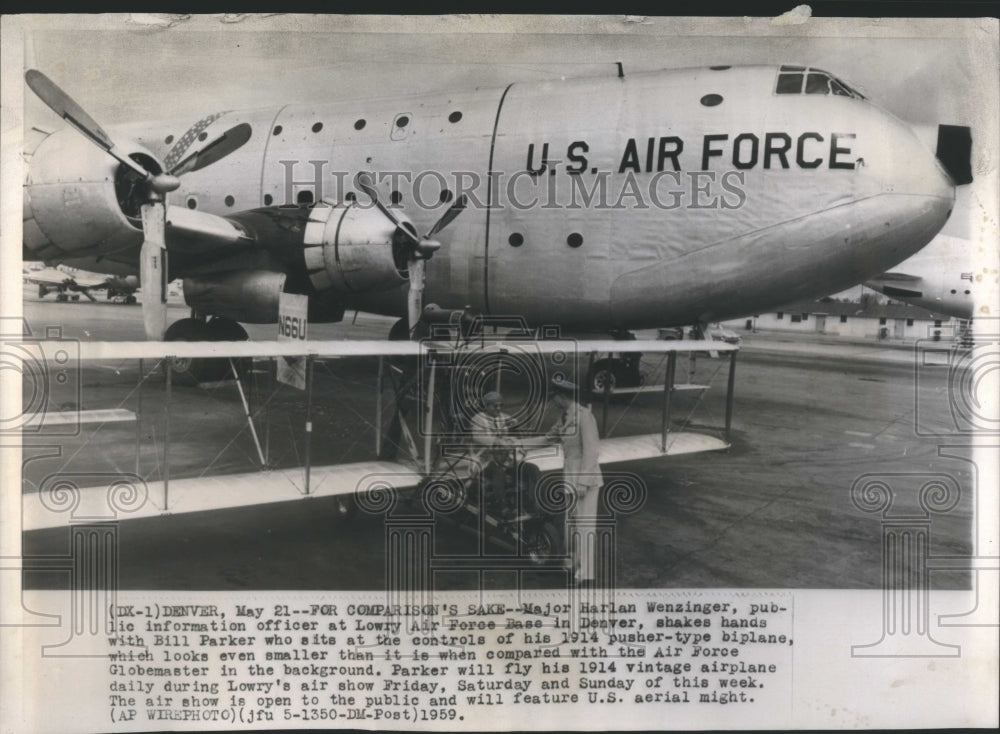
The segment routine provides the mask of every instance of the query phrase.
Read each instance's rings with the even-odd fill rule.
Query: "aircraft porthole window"
[[[165,138],[164,143],[168,145],[172,143],[174,141],[174,137],[173,135],[169,135]]]
[[[441,203],[448,203],[454,198],[454,194],[450,190],[444,189],[440,194],[439,199]]]
[[[264,198],[264,202],[265,206],[270,206],[273,202],[273,197],[269,194],[265,194]]]
[[[454,111],[449,115],[448,119],[450,123],[455,123],[459,122],[462,118],[462,113],[459,111]]]
[[[363,129],[366,124],[366,120],[362,118],[357,120],[354,124],[354,128],[359,131]]]
[[[956,289],[951,289],[951,294],[953,294],[953,295],[957,293]]]
[[[207,139],[209,133],[205,132],[201,132],[198,136],[198,140],[202,142]]]
[[[567,239],[567,243],[570,247],[575,248],[579,248],[583,243],[583,238],[581,234],[577,233],[571,233]]]
[[[731,68],[731,66],[729,65],[716,65],[708,67],[712,70],[716,71],[727,70]]]
[[[969,290],[965,290],[964,293],[966,295],[970,295],[971,291]]]
[[[409,117],[405,115],[402,115],[397,118],[395,123],[398,128],[403,128],[407,126],[409,122]]]
[[[226,207],[230,207],[234,206],[235,202],[235,198],[231,195],[227,195],[224,200]]]
[[[702,97],[700,101],[702,105],[709,107],[713,107],[718,105],[723,102],[723,96],[716,94],[707,94]]]
[[[390,200],[392,204],[397,205],[402,201],[402,194],[397,190],[393,190],[390,195]]]
[[[197,200],[193,197],[189,197],[186,201],[187,207],[192,210],[197,208]]]
[[[524,242],[524,238],[522,234],[514,232],[510,235],[508,239],[509,244],[513,247],[520,247]]]
[[[321,122],[316,122],[312,127],[312,132],[316,133],[320,132],[323,128],[323,123]]]
[[[276,136],[282,133],[283,127],[280,125],[276,125],[273,129],[273,130],[272,134]]]

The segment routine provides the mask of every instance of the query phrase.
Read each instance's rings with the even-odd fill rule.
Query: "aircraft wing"
[[[719,451],[729,448],[729,444],[722,440],[708,435],[690,432],[672,432],[667,435],[666,451],[662,451],[661,434],[648,434],[602,439],[600,443],[599,463],[603,465],[629,461],[711,451]],[[543,472],[562,470],[564,458],[561,446],[557,446],[528,449],[524,460],[533,464]]]
[[[24,493],[22,501],[23,529],[27,531],[66,526],[84,517],[95,520],[130,520],[310,499],[314,497],[353,496],[356,489],[377,491],[400,490],[415,487],[422,477],[412,468],[396,462],[372,461],[338,465],[311,467],[310,493],[306,496],[303,469],[298,468],[219,476],[172,479],[165,488],[163,481],[145,483],[136,477],[123,476],[121,485],[76,488],[78,500],[70,513],[64,512],[65,505],[56,503],[58,509],[51,508],[46,501],[50,493],[67,491],[66,486],[48,488],[44,483],[38,492]],[[116,503],[113,498],[128,491],[126,484],[131,481],[137,492],[134,501]],[[123,510],[109,517],[109,506],[123,506]]]
[[[894,272],[887,272],[882,274],[875,279],[888,282],[917,282],[923,279],[919,276],[904,273]]]
[[[73,278],[65,273],[51,268],[44,269],[23,274],[24,278],[28,283],[36,285],[57,286],[67,285],[73,282]]]

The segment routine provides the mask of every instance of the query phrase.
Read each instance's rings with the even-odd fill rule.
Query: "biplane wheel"
[[[78,294],[74,294],[71,298],[72,301],[76,302],[80,300],[80,295]]]
[[[523,553],[533,565],[542,565],[550,563],[563,555],[563,542],[562,535],[554,523],[546,520],[540,523],[535,522],[525,527],[521,537]]]
[[[66,302],[68,301],[68,297],[65,293],[61,293],[57,295],[57,301],[62,302]]]
[[[608,359],[598,361],[593,365],[588,382],[594,395],[604,394],[606,387],[613,391],[617,383],[617,377],[615,371],[615,360]]]

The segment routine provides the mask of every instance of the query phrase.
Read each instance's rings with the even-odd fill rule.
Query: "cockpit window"
[[[828,94],[830,90],[830,83],[831,79],[825,74],[821,73],[812,72],[808,74],[806,82],[806,94]]]
[[[803,74],[799,73],[792,74],[790,73],[783,73],[778,75],[778,80],[776,90],[776,94],[800,94],[802,90]]]
[[[825,71],[818,68],[784,65],[780,67],[775,90],[775,94],[831,94],[859,99],[865,99],[863,95],[857,92],[844,83]]]

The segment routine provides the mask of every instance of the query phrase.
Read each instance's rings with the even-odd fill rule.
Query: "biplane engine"
[[[304,232],[303,241],[305,266],[313,286],[319,291],[330,291],[345,295],[389,290],[406,283],[408,279],[408,262],[412,248],[410,235],[402,231],[402,227],[411,226],[408,221],[397,224],[386,217],[379,209],[369,206],[362,206],[355,201],[343,204],[315,206],[311,211]]]
[[[142,240],[137,183],[133,172],[69,127],[50,135],[41,143],[31,159],[25,187],[25,219],[33,219],[33,225],[25,227],[24,244],[28,250],[45,256],[82,251],[98,246],[109,251],[140,244]],[[136,143],[123,142],[121,148],[129,157],[155,173],[162,172],[162,167],[152,154]]]

